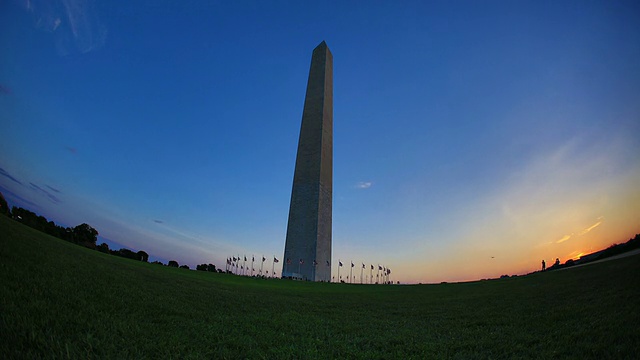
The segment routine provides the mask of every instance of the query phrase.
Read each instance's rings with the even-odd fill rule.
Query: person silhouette
[[[559,258],[556,258],[556,260],[554,264],[555,266],[559,266],[560,264],[560,262]]]
[[[546,264],[544,260],[542,260],[542,271],[545,271],[546,267]]]

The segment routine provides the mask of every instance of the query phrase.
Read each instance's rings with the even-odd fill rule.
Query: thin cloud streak
[[[14,177],[12,175],[2,168],[0,168],[0,175],[4,176],[8,178],[16,183],[20,185],[23,185],[22,182],[21,182]]]
[[[579,233],[579,235],[583,235],[589,232],[600,225],[601,225],[602,221],[598,221],[598,222],[591,226],[583,230]]]
[[[371,187],[372,186],[372,182],[359,182],[356,186],[357,189],[367,189]]]
[[[45,185],[45,187],[46,187],[53,191],[57,193],[60,193],[61,191],[52,187],[48,185]]]
[[[17,203],[22,206],[28,205],[34,208],[40,208],[38,205],[31,201],[24,198],[17,194],[2,186],[0,186],[0,190],[7,200],[13,203],[14,207]]]
[[[37,192],[45,196],[51,201],[56,204],[60,203],[60,199],[59,199],[54,195],[45,190],[37,185],[33,183],[29,183],[31,188]]]

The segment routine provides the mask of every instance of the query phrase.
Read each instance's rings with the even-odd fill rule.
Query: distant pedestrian
[[[542,260],[542,271],[545,271],[546,267],[546,264],[544,260]]]

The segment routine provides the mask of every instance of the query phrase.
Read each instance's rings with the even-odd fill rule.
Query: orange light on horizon
[[[575,260],[577,260],[584,255],[586,254],[583,252],[581,252],[576,255],[572,257],[570,257],[570,259]]]

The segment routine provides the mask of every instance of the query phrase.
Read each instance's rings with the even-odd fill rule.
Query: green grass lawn
[[[640,255],[566,270],[515,278],[470,283],[402,286],[311,283],[258,279],[173,268],[139,262],[104,254],[53,238],[0,215],[0,352],[3,358],[109,358],[188,359],[193,358],[256,359],[357,358],[375,359],[474,358],[636,358],[640,352]]]

